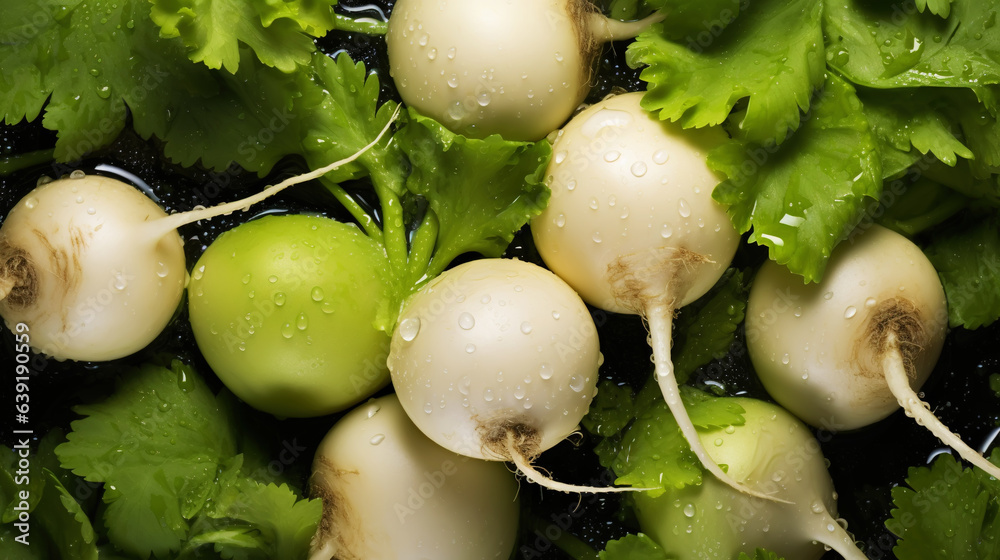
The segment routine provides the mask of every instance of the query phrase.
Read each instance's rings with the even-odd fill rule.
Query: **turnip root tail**
[[[655,370],[655,376],[667,405],[677,422],[684,437],[704,468],[721,481],[735,490],[757,498],[783,503],[790,503],[785,500],[764,494],[739,483],[722,470],[710,456],[702,444],[695,427],[683,405],[671,358],[672,323],[674,310],[672,305],[661,303],[652,305],[647,310],[645,316],[650,333]]]
[[[507,436],[505,453],[514,464],[519,472],[529,481],[551,490],[567,493],[610,493],[654,490],[654,488],[620,487],[598,487],[574,485],[556,481],[535,469],[531,464],[531,460],[523,451],[517,440],[519,439],[515,431],[508,431]]]
[[[882,358],[883,371],[889,388],[907,415],[926,428],[945,444],[957,451],[962,458],[995,478],[1000,479],[1000,469],[966,444],[931,412],[928,405],[922,401],[910,386],[907,363],[900,346],[906,342],[898,337],[897,333],[891,331],[886,334],[885,348]]]
[[[529,481],[551,490],[567,493],[609,493],[653,490],[653,488],[621,487],[597,487],[573,485],[556,481],[535,469],[531,463],[539,454],[541,437],[537,430],[523,423],[511,420],[499,419],[480,425],[479,430],[486,450],[501,459],[513,462],[519,472]]]
[[[662,13],[656,12],[640,20],[627,22],[608,18],[597,12],[589,14],[588,24],[591,36],[599,43],[630,39],[634,38],[650,26],[666,19]]]
[[[328,173],[356,160],[381,141],[400,114],[401,106],[397,106],[394,112],[376,138],[357,152],[350,156],[315,170],[289,178],[275,185],[270,186],[258,193],[243,199],[207,208],[174,214],[154,222],[155,226],[165,234],[186,225],[200,220],[207,219],[241,210],[245,210],[254,204],[258,203],[292,186],[317,179]]]
[[[844,527],[828,514],[825,514],[813,528],[810,535],[814,540],[828,547],[838,553],[846,560],[867,560],[867,556],[857,547],[854,540]]]

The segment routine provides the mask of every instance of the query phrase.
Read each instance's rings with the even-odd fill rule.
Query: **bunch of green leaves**
[[[628,49],[628,59],[648,85],[643,107],[687,127],[725,125],[735,140],[710,155],[710,164],[725,177],[713,196],[727,207],[735,226],[769,249],[771,258],[809,282],[821,280],[832,248],[851,235],[858,223],[878,221],[907,235],[920,235],[935,263],[963,273],[942,272],[942,281],[951,300],[952,324],[974,327],[1000,319],[1000,301],[991,295],[995,290],[978,290],[969,271],[990,269],[989,257],[1000,248],[1000,240],[975,226],[949,227],[954,218],[972,224],[969,207],[994,217],[1000,202],[1000,26],[995,25],[1000,1],[922,0],[912,3],[847,0],[835,2],[752,0],[735,9],[726,1],[700,2],[696,27],[675,26],[669,20],[644,32]],[[657,8],[670,17],[688,6],[685,0],[608,0],[605,7],[626,15],[641,15]],[[989,273],[982,282],[995,287],[995,275]]]
[[[266,467],[269,459],[256,440],[243,440],[248,419],[226,391],[215,396],[193,369],[175,361],[169,368],[151,364],[126,373],[118,389],[104,401],[74,409],[85,418],[73,422],[66,441],[55,449],[62,467],[90,483],[104,484],[100,523],[110,544],[123,554],[136,558],[217,558],[256,559],[305,557],[322,513],[321,501],[302,499],[301,492]]]
[[[96,560],[98,556],[97,536],[88,514],[94,507],[94,491],[78,477],[60,467],[54,448],[64,440],[63,434],[57,430],[46,435],[30,449],[27,444],[31,438],[24,440],[14,449],[0,446],[0,556],[9,560],[60,558],[73,558],[81,560]],[[28,514],[27,532],[16,527],[21,513]],[[26,460],[27,469],[19,466],[20,460]],[[15,540],[19,535],[23,540]]]
[[[601,438],[595,449],[602,465],[617,474],[616,484],[665,489],[701,484],[702,468],[680,431],[678,424],[670,412],[655,381],[651,379],[637,394],[631,387],[606,381],[601,384],[598,394],[582,424],[588,432]],[[726,354],[732,344],[737,326],[743,321],[746,301],[746,288],[740,273],[731,270],[708,296],[683,309],[676,323],[678,337],[674,346],[673,357],[678,381],[684,383],[696,369]],[[688,386],[681,386],[681,396],[695,426],[705,429],[743,425],[742,407],[723,398],[718,398]],[[654,496],[662,494],[661,490],[650,492]]]
[[[42,117],[44,127],[57,131],[54,158],[65,163],[78,160],[108,146],[129,122],[142,137],[161,141],[164,155],[183,166],[199,165],[220,170],[237,166],[264,175],[282,158],[297,156],[314,169],[355,154],[375,139],[399,108],[395,101],[380,102],[380,79],[342,53],[333,59],[316,51],[311,37],[322,35],[344,20],[332,12],[330,0],[255,0],[247,3],[230,0],[97,0],[90,2],[44,0],[37,4],[20,3],[0,24],[0,109],[7,124]],[[402,116],[393,132],[354,162],[325,175],[323,181],[372,237],[385,246],[403,294],[417,282],[440,272],[458,255],[470,250],[497,257],[519,229],[544,206],[549,194],[540,177],[551,151],[547,143],[508,142],[496,137],[476,141],[452,134],[439,124],[411,112]],[[370,183],[382,207],[378,221],[341,187],[340,183],[365,179]]]
[[[908,487],[901,486],[893,489],[892,496],[895,507],[885,526],[900,538],[893,552],[901,560],[966,560],[1000,557],[1000,482],[978,469],[965,469],[949,453],[938,456],[930,467],[911,468],[906,481]],[[1000,450],[995,450],[990,460],[995,464],[1000,464]]]

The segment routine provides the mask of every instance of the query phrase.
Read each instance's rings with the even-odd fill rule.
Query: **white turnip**
[[[533,459],[574,432],[594,397],[601,358],[596,328],[585,304],[571,288],[549,271],[531,263],[507,259],[481,259],[454,267],[431,281],[406,302],[390,345],[389,365],[392,381],[404,410],[425,435],[451,451],[479,459],[511,461],[531,480],[562,491],[593,490],[557,483],[540,475],[529,465]]]
[[[182,245],[177,229],[185,224],[244,209],[292,185],[311,180],[354,160],[380,140],[393,121],[393,117],[376,140],[354,155],[317,170],[285,180],[245,199],[210,208],[169,215],[134,187],[106,177],[75,172],[68,178],[41,184],[25,196],[8,215],[0,229],[0,313],[9,327],[24,322],[30,329],[32,347],[58,360],[105,361],[127,356],[145,347],[162,331],[176,311],[182,296],[187,272]]]
[[[548,207],[530,223],[535,242],[546,265],[581,294],[588,303],[613,312],[640,314],[648,322],[657,378],[666,402],[700,462],[717,478],[740,488],[706,453],[682,403],[671,360],[671,333],[673,312],[707,292],[727,268],[738,246],[739,236],[722,207],[710,197],[720,178],[706,165],[706,153],[727,139],[722,129],[682,130],[679,125],[660,121],[639,107],[642,93],[635,92],[609,98],[578,114],[557,136],[547,174],[552,193]]]
[[[933,414],[916,394],[932,371],[943,346],[948,318],[945,295],[935,269],[917,246],[903,236],[880,226],[875,226],[835,248],[821,283],[805,284],[785,268],[768,261],[757,274],[750,294],[746,321],[747,343],[752,362],[768,392],[780,403],[807,423],[830,430],[848,430],[863,427],[885,418],[900,407],[971,463],[1000,478],[1000,470],[966,445]]]
[[[480,138],[496,133],[510,140],[538,140],[563,124],[589,92],[593,61],[601,44],[612,39],[632,38],[659,15],[642,22],[627,23],[604,18],[588,0],[508,0],[490,3],[479,0],[398,0],[393,7],[386,37],[391,74],[405,103],[432,117],[457,133]]]
[[[390,560],[507,560],[515,544],[518,525],[517,483],[514,477],[502,464],[472,459],[448,451],[427,438],[411,422],[393,394],[359,406],[340,419],[321,442],[316,453],[310,485],[314,495],[324,500],[324,516],[312,545],[311,560]]]

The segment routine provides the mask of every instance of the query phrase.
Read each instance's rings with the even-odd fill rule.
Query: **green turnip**
[[[741,551],[750,554],[757,548],[765,548],[784,558],[799,560],[820,559],[826,545],[850,560],[864,560],[865,556],[836,519],[836,494],[819,445],[809,430],[789,413],[776,405],[749,398],[733,398],[744,410],[745,425],[700,431],[699,438],[715,462],[727,465],[729,475],[741,484],[763,494],[783,499],[786,503],[759,499],[736,491],[714,478],[705,477],[701,484],[668,490],[655,498],[647,494],[635,494],[635,507],[641,528],[658,542],[671,557],[686,560],[714,558],[735,559]]]

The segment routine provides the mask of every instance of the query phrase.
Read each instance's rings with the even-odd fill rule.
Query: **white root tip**
[[[883,357],[883,370],[887,384],[900,405],[906,413],[936,436],[943,443],[958,452],[962,458],[995,478],[1000,479],[1000,467],[996,466],[975,450],[971,448],[937,418],[911,387],[902,356],[895,335],[890,332],[887,342],[887,349]]]
[[[270,186],[258,193],[244,199],[207,208],[174,214],[149,223],[155,225],[158,235],[153,239],[159,239],[170,232],[188,224],[241,210],[246,210],[251,206],[264,200],[292,186],[320,178],[324,175],[356,160],[380,142],[399,116],[401,109],[399,105],[375,139],[352,155],[315,170],[289,178],[275,185]]]
[[[858,547],[854,539],[843,526],[839,523],[828,514],[820,521],[820,525],[815,528],[812,535],[813,540],[826,546],[838,553],[846,560],[867,560],[867,556]]]
[[[647,310],[646,319],[650,331],[654,363],[654,375],[668,407],[690,447],[704,468],[719,480],[739,492],[760,499],[787,504],[793,503],[776,496],[765,494],[740,483],[723,471],[707,452],[683,404],[670,356],[671,346],[673,307],[666,305],[658,305]]]
[[[631,39],[637,36],[650,26],[664,20],[665,16],[659,12],[655,12],[649,16],[640,20],[627,22],[608,18],[600,13],[589,14],[590,18],[589,23],[590,31],[594,39],[599,43]]]
[[[609,493],[632,492],[655,490],[655,488],[617,487],[598,487],[574,485],[556,481],[538,471],[532,465],[515,443],[515,435],[509,431],[507,438],[507,451],[516,468],[526,479],[547,489],[567,493]]]

